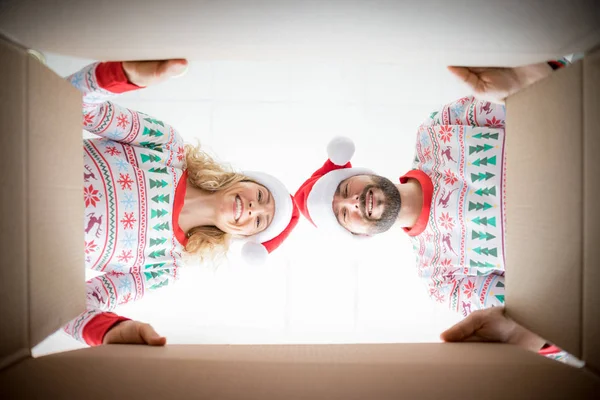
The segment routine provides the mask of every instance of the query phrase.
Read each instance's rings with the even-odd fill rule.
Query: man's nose
[[[359,196],[357,195],[342,200],[342,205],[352,209],[352,208],[357,209],[359,208]]]

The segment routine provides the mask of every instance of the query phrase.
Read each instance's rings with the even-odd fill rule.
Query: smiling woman
[[[280,181],[265,173],[236,173],[220,165],[198,147],[185,144],[175,129],[162,121],[108,101],[110,96],[154,84],[180,74],[187,64],[185,60],[95,63],[69,77],[69,81],[83,93],[83,121],[84,129],[103,138],[84,140],[84,198],[86,210],[85,245],[86,267],[105,274],[87,282],[87,310],[64,327],[66,332],[90,345],[105,343],[142,343],[161,345],[166,342],[149,325],[118,316],[110,312],[120,305],[142,298],[147,292],[170,285],[178,278],[183,254],[197,255],[203,260],[225,251],[231,237],[247,241],[242,252],[250,262],[261,262],[282,243],[297,223],[298,213],[294,211],[290,194]]]
[[[275,204],[269,189],[245,175],[226,170],[198,147],[186,144],[186,173],[187,177],[185,197],[178,219],[181,234],[187,240],[186,252],[196,254],[202,259],[207,257],[211,258],[226,252],[230,237],[250,237],[267,229],[275,215]],[[281,212],[276,216],[290,219]],[[283,190],[276,185],[273,190]]]

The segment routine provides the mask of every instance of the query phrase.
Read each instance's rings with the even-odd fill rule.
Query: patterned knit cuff
[[[82,334],[84,341],[91,346],[97,346],[102,344],[105,334],[115,325],[120,322],[131,320],[128,318],[122,317],[110,312],[106,312],[98,315],[88,322],[84,328]]]
[[[547,62],[550,67],[554,70],[560,69],[565,67],[569,65],[569,63],[565,58],[561,58],[561,59],[549,61]]]
[[[542,355],[547,355],[555,353],[561,352],[562,350],[556,346],[553,345],[549,343],[547,343],[537,352]]]
[[[142,88],[130,82],[129,82],[122,66],[122,62],[106,62],[97,64],[95,72],[98,85],[103,89],[113,93],[122,93]]]

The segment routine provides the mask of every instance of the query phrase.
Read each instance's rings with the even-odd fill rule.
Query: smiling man
[[[418,129],[413,169],[400,177],[397,184],[366,169],[352,167],[350,160],[354,152],[354,144],[348,138],[335,138],[328,146],[328,160],[297,190],[295,200],[303,215],[319,229],[357,237],[375,235],[386,231],[395,225],[401,227],[411,239],[416,257],[417,273],[427,282],[430,298],[466,316],[475,310],[504,305],[504,206],[504,139],[505,109],[502,104],[465,97],[447,105],[432,113]],[[552,70],[566,64],[553,62],[515,68],[451,68],[452,72],[469,84],[475,93],[503,97],[548,75]]]

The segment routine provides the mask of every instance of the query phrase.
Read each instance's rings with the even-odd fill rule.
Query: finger
[[[485,93],[487,89],[487,83],[484,81],[482,73],[486,70],[481,68],[459,67],[449,66],[448,70],[459,79],[465,83],[475,94]]]
[[[166,338],[159,335],[150,324],[143,324],[140,328],[140,336],[145,343],[152,346],[164,346],[166,343]]]
[[[442,333],[440,336],[441,340],[448,342],[456,342],[463,341],[473,336],[479,327],[480,325],[479,319],[477,313],[472,313],[467,317]]]
[[[456,77],[470,86],[475,87],[479,79],[478,75],[473,72],[470,68],[466,67],[450,66],[446,68]]]
[[[166,77],[177,77],[182,76],[186,72],[188,67],[188,63],[186,59],[173,59],[164,61],[159,72],[160,75],[164,75]]]

